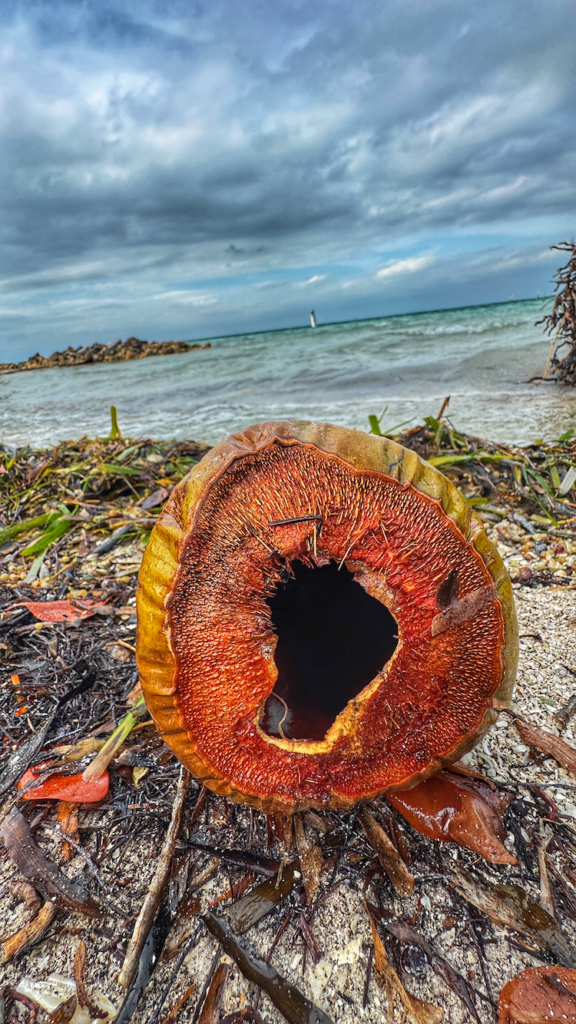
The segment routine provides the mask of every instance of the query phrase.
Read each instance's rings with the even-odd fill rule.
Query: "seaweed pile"
[[[385,1009],[409,1021],[495,1021],[502,981],[526,965],[576,967],[576,830],[571,816],[560,810],[546,781],[549,764],[562,765],[559,787],[575,790],[576,751],[560,737],[576,708],[576,695],[544,730],[512,713],[520,738],[536,759],[486,779],[465,765],[447,781],[476,790],[506,825],[508,863],[493,863],[464,845],[423,837],[385,798],[355,812],[267,816],[212,795],[184,771],[158,737],[141,703],[134,655],[136,574],[152,523],[173,486],[207,450],[191,442],[123,439],[114,427],[110,438],[64,442],[49,449],[0,450],[0,802],[0,901],[7,910],[1,927],[0,958],[5,979],[0,1008],[8,1022],[64,1024],[82,1009],[85,1022],[115,1015],[120,1024],[135,1016],[146,1024],[272,1022],[381,1020]],[[576,440],[571,431],[554,443],[515,448],[460,435],[442,415],[396,437],[444,471],[471,501],[500,546],[518,588],[572,588],[576,569]],[[46,998],[42,962],[71,979],[54,1002]],[[338,953],[340,968],[329,973],[330,942],[351,939]],[[84,801],[69,797],[75,785],[84,786]],[[106,777],[106,792],[89,789]],[[92,771],[96,757],[105,774]]]

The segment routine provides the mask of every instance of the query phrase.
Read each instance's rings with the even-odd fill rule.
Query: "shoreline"
[[[557,438],[570,426],[576,413],[576,391],[521,383],[545,367],[550,345],[533,325],[537,303],[517,303],[469,311],[411,316],[324,329],[276,332],[213,342],[210,349],[153,361],[138,359],[119,364],[81,365],[72,370],[53,367],[47,377],[23,373],[1,377],[0,439],[14,447],[26,443],[47,445],[86,433],[93,437],[102,431],[107,408],[114,403],[124,432],[131,436],[199,438],[213,444],[245,424],[284,418],[338,423],[354,429],[365,429],[367,413],[379,415],[388,404],[385,426],[419,422],[450,393],[452,420],[468,434],[522,444],[537,438]]]
[[[45,369],[98,364],[104,363],[108,364],[132,361],[150,357],[180,354],[203,349],[211,348],[210,342],[203,343],[177,341],[157,342],[144,341],[131,336],[125,342],[119,341],[111,344],[95,343],[90,346],[69,347],[62,351],[57,351],[46,357],[37,354],[19,363],[0,363],[0,376]]]

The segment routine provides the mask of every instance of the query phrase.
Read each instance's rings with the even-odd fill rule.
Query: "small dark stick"
[[[371,945],[369,953],[366,971],[366,975],[363,994],[362,1007],[364,1010],[366,1007],[368,1002],[369,986],[371,977],[374,954],[374,946]]]
[[[322,522],[322,515],[316,514],[310,514],[301,516],[288,518],[269,522],[269,527],[279,527],[279,526],[295,524],[311,521]]]
[[[555,722],[561,731],[566,728],[570,720],[576,712],[576,693],[573,693],[566,704],[562,706],[559,710],[553,717]]]

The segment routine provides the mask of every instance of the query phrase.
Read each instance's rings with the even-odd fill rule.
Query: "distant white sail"
[[[317,321],[316,317],[315,312],[313,309],[310,314],[310,317],[311,327],[314,328],[317,326]]]

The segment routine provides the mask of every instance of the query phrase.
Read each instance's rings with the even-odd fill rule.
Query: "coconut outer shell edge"
[[[502,708],[509,706],[515,679],[518,655],[518,632],[511,581],[495,546],[486,535],[481,521],[458,490],[444,475],[414,452],[387,438],[329,424],[309,422],[273,422],[254,425],[218,444],[176,485],[151,534],[140,569],[137,592],[137,663],[146,702],[160,734],[176,755],[206,787],[219,794],[268,812],[293,812],[312,807],[348,808],[359,801],[340,798],[321,803],[272,795],[263,800],[258,794],[240,791],[229,779],[217,777],[190,735],[176,703],[176,659],[171,643],[166,603],[173,589],[183,545],[194,523],[195,516],[212,484],[237,460],[278,441],[283,445],[310,445],[356,469],[382,474],[431,498],[456,527],[464,542],[478,553],[491,578],[501,608],[504,627],[504,640],[501,650],[502,675],[478,728],[461,738],[456,746],[398,787],[386,787],[407,789],[462,757],[484,736]],[[368,793],[365,799],[373,799],[376,793]]]

